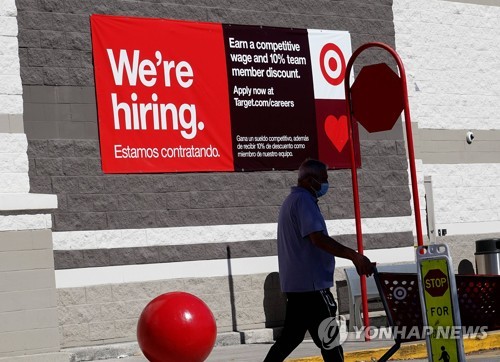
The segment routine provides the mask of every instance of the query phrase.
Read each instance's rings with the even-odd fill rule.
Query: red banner
[[[295,169],[306,157],[319,158],[333,168],[345,168],[350,166],[343,82],[346,61],[351,53],[349,33],[345,32],[275,28],[153,19],[91,15],[91,26],[102,167],[105,173],[139,173]],[[359,148],[356,134],[355,146]]]

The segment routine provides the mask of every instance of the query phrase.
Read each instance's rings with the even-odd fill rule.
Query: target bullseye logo
[[[395,287],[393,293],[394,297],[398,300],[402,300],[406,298],[407,294],[407,292],[405,288],[403,287]]]
[[[346,65],[344,57],[341,49],[336,45],[332,43],[327,43],[322,47],[320,54],[319,59],[321,71],[323,76],[327,82],[335,86],[341,84],[344,79],[345,75]]]

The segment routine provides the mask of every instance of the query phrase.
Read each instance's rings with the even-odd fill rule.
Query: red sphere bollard
[[[139,319],[137,329],[137,336],[139,345],[146,358],[152,362],[202,362],[206,359],[214,347],[217,331],[215,319],[211,311],[203,301],[194,295],[183,292],[169,292],[161,295],[152,300],[144,309]]]

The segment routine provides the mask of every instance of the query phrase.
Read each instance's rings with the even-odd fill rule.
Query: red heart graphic
[[[327,135],[329,139],[337,150],[340,152],[343,150],[349,138],[348,133],[348,121],[347,116],[343,115],[338,118],[332,115],[328,115],[325,120],[324,124],[324,128]]]

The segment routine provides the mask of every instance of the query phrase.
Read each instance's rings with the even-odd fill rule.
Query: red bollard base
[[[203,301],[194,295],[183,292],[169,292],[161,295],[152,300],[144,309],[139,319],[137,327],[137,336],[139,345],[146,358],[152,362],[177,362],[181,361],[202,362],[206,359],[214,347],[217,331],[215,319],[211,311]]]

